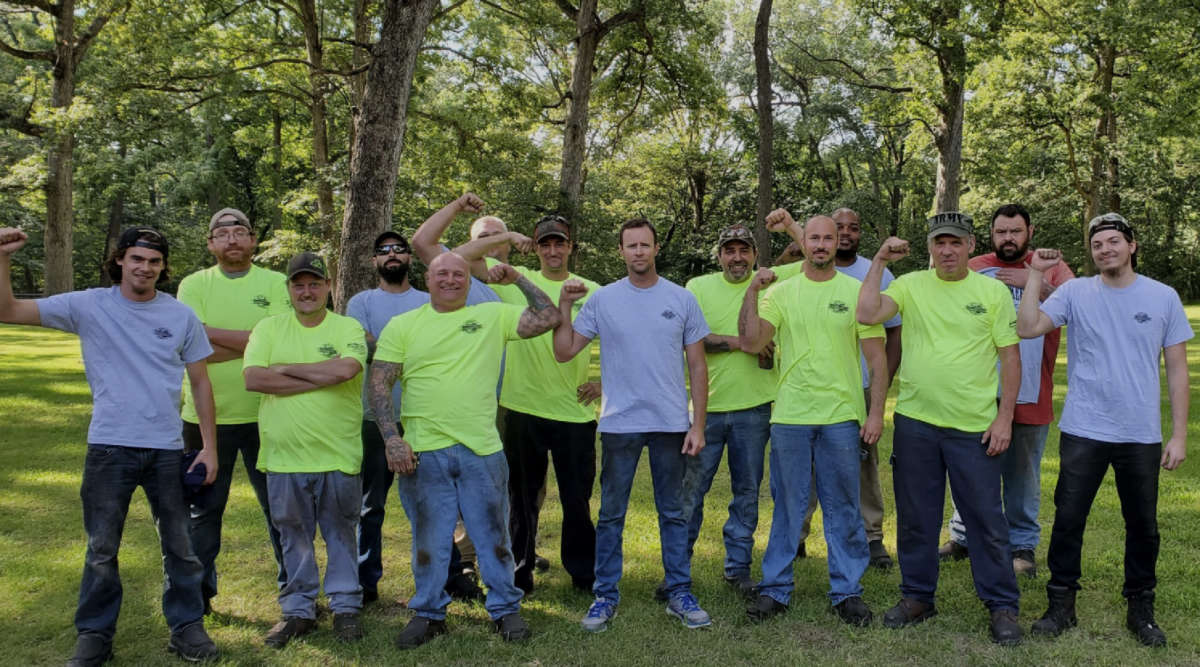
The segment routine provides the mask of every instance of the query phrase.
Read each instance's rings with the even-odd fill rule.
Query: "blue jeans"
[[[689,592],[691,587],[690,566],[687,544],[687,521],[685,515],[682,486],[686,467],[686,455],[681,453],[685,433],[650,432],[646,433],[602,433],[601,503],[596,528],[596,557],[594,595],[619,602],[618,584],[622,574],[623,560],[623,533],[629,498],[642,449],[647,447],[658,521],[666,590],[671,597]]]
[[[200,504],[191,506],[190,535],[194,551],[204,567],[202,590],[205,599],[215,597],[218,592],[218,578],[215,562],[220,552],[223,517],[229,496],[239,452],[249,481],[264,515],[277,568],[277,586],[281,589],[286,583],[286,570],[283,565],[282,551],[279,534],[271,522],[269,503],[266,486],[266,474],[256,468],[260,446],[258,423],[217,425],[217,441],[218,473],[211,490]],[[203,446],[199,425],[184,421],[182,432],[186,450],[199,450]]]
[[[688,531],[688,554],[690,559],[703,522],[705,496],[710,489],[724,452],[728,451],[728,464],[733,497],[728,507],[729,515],[723,529],[725,550],[724,577],[749,576],[754,542],[754,533],[758,524],[758,499],[763,473],[766,444],[770,434],[771,403],[764,404],[739,411],[707,413],[705,436],[706,445],[699,455],[688,460],[684,483],[685,513],[689,516]]]
[[[768,545],[763,558],[763,579],[758,591],[783,604],[788,604],[793,586],[793,566],[807,512],[813,479],[824,516],[824,531],[827,544],[831,602],[834,606],[851,597],[861,597],[863,590],[860,581],[869,564],[869,551],[859,507],[859,425],[854,420],[827,425],[805,425],[773,424],[771,428],[770,485],[775,505]]]
[[[991,611],[1019,609],[1019,594],[1009,552],[1008,526],[1001,507],[1001,461],[986,454],[987,446],[981,442],[982,432],[969,432],[933,425],[898,413],[894,415],[893,457],[893,478],[898,521],[897,551],[901,573],[901,592],[904,597],[928,603],[934,602],[939,571],[938,546],[943,516],[946,480],[949,474],[951,493],[973,539],[970,563],[977,595]]]
[[[181,481],[181,451],[91,444],[87,451],[80,494],[83,508],[83,520],[88,542],[75,621],[78,634],[95,633],[112,642],[122,601],[122,588],[118,568],[118,552],[132,494],[139,485],[143,487],[159,534],[165,578],[162,597],[163,612],[172,633],[202,618],[203,610],[201,583],[203,567],[193,552],[188,534],[189,516]]]
[[[278,597],[283,616],[316,619],[315,601],[320,587],[320,579],[315,554],[315,534],[319,525],[327,556],[324,590],[334,614],[356,613],[361,609],[362,597],[358,580],[356,532],[361,498],[361,478],[357,475],[348,475],[339,471],[311,473],[266,473],[273,522],[280,533],[285,565],[290,576]]]
[[[1040,468],[1049,425],[1033,425],[1013,423],[1011,445],[999,458],[1001,462],[1002,493],[1004,513],[1008,523],[1010,550],[1036,550],[1039,543],[1041,526],[1038,521],[1041,491],[1040,478]],[[956,507],[950,522],[950,538],[963,546],[969,546],[966,528]]]
[[[400,499],[412,527],[412,569],[416,591],[407,606],[419,616],[436,620],[444,620],[450,597],[444,590],[450,561],[456,523],[460,513],[475,547],[480,574],[488,590],[485,606],[492,620],[519,611],[523,592],[514,585],[514,566],[508,526],[508,468],[502,451],[480,457],[461,443],[437,450],[421,452],[416,472],[396,477]]]

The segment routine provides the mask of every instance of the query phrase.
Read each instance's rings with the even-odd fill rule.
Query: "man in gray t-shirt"
[[[1123,596],[1128,600],[1127,628],[1146,646],[1166,646],[1166,636],[1153,620],[1159,540],[1157,510],[1159,468],[1174,470],[1185,460],[1189,394],[1186,343],[1194,335],[1176,291],[1170,287],[1135,272],[1137,245],[1131,225],[1119,214],[1111,213],[1093,218],[1088,226],[1089,248],[1100,275],[1067,281],[1038,307],[1043,274],[1061,261],[1058,250],[1035,251],[1018,313],[1018,335],[1033,339],[1065,324],[1068,328],[1068,387],[1060,422],[1060,472],[1054,498],[1056,509],[1048,555],[1051,578],[1047,585],[1049,609],[1032,627],[1033,633],[1054,637],[1076,624],[1075,599],[1081,575],[1081,552],[1086,521],[1107,469],[1112,466],[1126,531]],[[1161,428],[1159,358],[1165,359],[1172,423],[1171,436],[1164,448]]]
[[[166,282],[168,245],[162,234],[151,228],[131,228],[123,233],[105,266],[115,286],[67,293],[36,300],[15,300],[10,280],[11,255],[24,245],[28,236],[18,229],[4,228],[0,230],[0,322],[48,327],[79,335],[86,375],[93,397],[93,415],[89,428],[81,491],[84,525],[89,540],[75,621],[78,635],[71,665],[99,665],[110,657],[122,597],[117,558],[130,499],[137,486],[142,486],[153,510],[160,538],[166,580],[162,600],[164,615],[172,631],[167,649],[192,662],[214,657],[219,653],[203,627],[202,566],[192,549],[188,534],[189,514],[184,495],[180,395],[185,368],[199,417],[203,447],[187,471],[200,484],[212,484],[217,468],[213,398],[205,360],[213,351],[195,313],[155,286]]]
[[[692,594],[687,538],[688,532],[681,487],[688,454],[694,456],[703,448],[708,386],[703,340],[710,332],[695,296],[683,288],[657,275],[654,259],[659,250],[654,228],[647,220],[632,220],[621,225],[620,252],[627,265],[628,277],[600,289],[584,304],[572,326],[571,307],[587,290],[579,280],[565,280],[559,304],[564,320],[554,333],[555,357],[562,363],[570,360],[598,336],[601,340],[602,407],[598,428],[602,441],[601,502],[596,528],[595,599],[581,625],[588,631],[605,631],[620,599],[617,586],[622,574],[622,536],[629,497],[642,448],[648,448],[659,526],[669,613],[680,619],[687,628],[711,626],[711,620]],[[692,394],[692,416],[689,420],[681,350],[685,353]]]

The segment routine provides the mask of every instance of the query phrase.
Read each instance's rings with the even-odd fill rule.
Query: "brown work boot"
[[[885,612],[883,619],[883,626],[894,629],[904,627],[920,623],[938,614],[935,604],[923,602],[910,598],[902,598],[895,606]]]
[[[959,561],[968,558],[968,548],[952,540],[949,540],[941,546],[938,551],[939,560],[944,562],[947,561]]]

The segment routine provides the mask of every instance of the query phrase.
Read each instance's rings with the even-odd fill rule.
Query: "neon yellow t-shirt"
[[[357,376],[339,384],[288,396],[262,394],[258,418],[261,447],[257,468],[270,472],[327,472],[335,470],[352,475],[359,473],[362,459],[361,424],[361,376]],[[355,319],[330,312],[315,328],[302,325],[293,312],[265,318],[253,329],[243,357],[244,367],[268,367],[275,364],[299,364],[320,362],[339,357],[356,359],[365,369],[367,351],[364,330]]]
[[[496,402],[495,389],[500,373],[501,360],[506,342],[518,338],[517,327],[523,308],[497,302],[487,302],[441,314],[428,304],[394,317],[384,328],[377,343],[375,357],[377,361],[404,364],[400,376],[404,398],[401,408],[404,437],[416,452],[437,450],[461,443],[482,457],[503,449],[496,427]]]
[[[766,370],[759,367],[757,356],[735,350],[726,352],[706,352],[708,368],[708,412],[726,412],[751,408],[774,400],[778,375],[774,368]],[[707,323],[714,334],[737,337],[738,333],[738,317],[746,291],[752,281],[752,276],[739,283],[730,283],[721,272],[697,277],[687,282],[686,288],[695,295]]]
[[[793,262],[786,264],[780,265],[769,267],[776,275],[776,284],[783,281],[803,273],[803,260],[799,261]]]
[[[883,292],[896,302],[904,322],[898,396],[896,412],[937,426],[972,432],[986,431],[997,414],[996,398],[999,379],[997,371],[997,348],[1018,344],[1015,309],[1009,289],[1002,282],[974,272],[957,281],[942,281],[934,270],[928,269],[900,276]]]
[[[248,273],[239,278],[230,279],[216,266],[190,274],[180,282],[176,299],[193,309],[204,324],[215,328],[248,331],[265,317],[291,311],[286,279],[283,274],[253,265]],[[242,373],[243,363],[239,358],[207,365],[215,402],[217,424],[243,424],[257,421],[261,394],[246,391]],[[182,420],[195,424],[199,422],[189,383],[183,382]]]
[[[827,281],[815,282],[802,273],[769,289],[762,298],[759,315],[775,327],[777,344],[776,358],[780,377],[771,423],[813,425],[833,424],[848,421],[865,422],[866,412],[859,365],[859,339],[884,337],[884,330],[881,325],[865,326],[858,323],[855,314],[860,282],[839,272]]]
[[[508,343],[500,403],[505,408],[547,419],[575,423],[584,423],[596,420],[596,405],[581,405],[577,399],[577,387],[587,382],[591,357],[590,349],[566,363],[558,363],[554,357],[552,331],[532,338],[514,340]],[[538,271],[523,268],[517,268],[524,276],[545,292],[557,306],[563,281],[551,280]],[[599,284],[569,273],[569,278],[581,280],[589,288],[588,297],[600,288]],[[587,299],[587,295],[572,305],[572,319],[576,316]]]

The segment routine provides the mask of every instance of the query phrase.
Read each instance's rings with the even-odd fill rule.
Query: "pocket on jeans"
[[[116,451],[118,447],[113,445],[103,445],[89,444],[87,450],[86,456],[90,458],[100,459],[104,459],[109,457]]]

